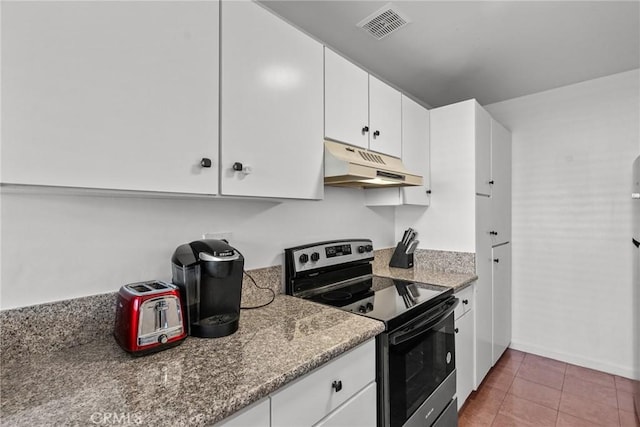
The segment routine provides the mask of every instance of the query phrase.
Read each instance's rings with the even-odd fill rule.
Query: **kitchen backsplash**
[[[423,249],[417,249],[414,254],[414,265],[418,266],[423,270],[429,270],[438,272],[476,274],[475,253],[459,252],[443,251]],[[377,269],[385,269],[388,265],[395,248],[389,248],[376,251],[374,263],[374,274]]]
[[[0,311],[0,350],[2,361],[31,354],[42,354],[84,344],[112,334],[114,325],[115,315],[116,292],[102,294],[19,308]],[[283,286],[281,265],[248,271],[260,287],[272,288],[276,294],[282,293]],[[243,281],[241,306],[252,306],[264,304],[271,298],[271,293],[264,289],[257,289],[245,274]]]
[[[30,354],[40,354],[84,344],[112,334],[114,324],[116,292],[0,311],[0,348],[2,361]],[[431,270],[439,272],[475,274],[475,254],[420,249],[415,252],[415,264],[422,270]],[[259,286],[271,288],[277,294],[284,293],[283,275],[281,265],[248,271]],[[243,281],[242,298],[241,306],[252,306],[264,304],[270,300],[271,293],[264,289],[258,289],[245,274]],[[374,270],[388,266],[394,248],[375,250]]]

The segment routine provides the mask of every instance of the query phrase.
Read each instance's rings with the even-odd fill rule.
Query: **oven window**
[[[432,328],[410,340],[389,347],[390,421],[391,427],[402,426],[404,423],[448,376],[455,368],[455,343],[453,317],[453,312],[443,320]]]

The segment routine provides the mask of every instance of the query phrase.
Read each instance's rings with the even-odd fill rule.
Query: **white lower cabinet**
[[[343,405],[331,413],[321,421],[314,426],[317,427],[341,427],[345,426],[354,427],[364,427],[375,426],[377,421],[376,412],[376,383],[372,382]]]
[[[492,356],[494,365],[509,346],[511,341],[512,329],[512,311],[511,278],[511,243],[492,248],[492,261],[493,265],[492,274],[493,296],[493,345]]]
[[[315,370],[273,394],[271,398],[271,427],[310,426],[317,424],[331,413],[345,404],[349,405],[354,404],[360,405],[367,401],[349,400],[355,395],[375,381],[375,341],[371,340],[342,355],[322,367]],[[368,411],[374,414],[372,426],[376,425],[375,420],[376,407],[374,398]],[[346,415],[336,415],[337,419],[349,416],[351,410],[342,408]],[[327,419],[328,425],[335,425]]]
[[[244,409],[215,425],[215,427],[309,427],[313,426],[332,427],[344,426],[355,427],[375,427],[377,423],[377,397],[375,377],[375,339],[372,339],[343,354],[321,367],[287,385],[270,396]]]
[[[242,410],[230,417],[215,425],[215,427],[270,427],[270,399],[267,397]]]
[[[455,329],[456,335],[455,339],[456,351],[456,393],[458,405],[458,409],[460,409],[474,388],[474,365],[475,351],[474,347],[475,339],[473,309],[475,284],[472,285],[457,293],[456,296],[460,301],[455,313]]]

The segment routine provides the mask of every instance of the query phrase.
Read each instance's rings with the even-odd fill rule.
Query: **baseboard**
[[[631,379],[640,380],[640,371],[636,370],[632,368],[619,366],[596,360],[582,357],[577,355],[553,351],[548,349],[516,341],[512,341],[509,347],[513,349],[545,357],[580,366],[608,373]]]

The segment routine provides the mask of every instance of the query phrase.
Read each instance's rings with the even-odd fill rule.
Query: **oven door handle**
[[[426,332],[446,318],[454,311],[460,300],[456,298],[444,304],[448,306],[445,310],[427,318],[399,331],[391,334],[389,338],[390,345],[397,345],[410,340]]]

